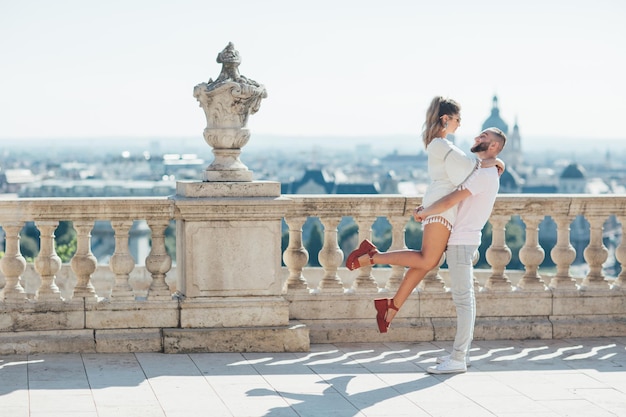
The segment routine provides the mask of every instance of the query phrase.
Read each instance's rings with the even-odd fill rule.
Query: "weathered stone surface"
[[[162,352],[163,348],[162,330],[158,329],[116,329],[114,330],[95,330],[96,348],[97,353],[145,352]]]
[[[42,331],[30,331],[20,332],[0,333],[0,354],[5,355],[12,354],[61,353],[59,352],[76,353],[92,353],[96,351],[95,347],[94,330],[82,329],[84,330],[64,330]]]
[[[440,341],[445,341],[454,340],[455,335],[456,331],[456,315],[454,318],[450,317],[433,318],[431,319],[433,327],[434,333],[433,340]]]
[[[307,327],[297,322],[292,322],[288,326],[274,327],[230,328],[206,329],[163,329],[164,353],[218,352],[305,352],[310,350],[309,333]]]
[[[538,316],[540,317],[552,314],[552,295],[550,291],[541,291],[543,292],[518,290],[509,292],[499,292],[481,291],[476,294],[477,316],[494,317]]]
[[[477,317],[474,333],[474,340],[493,340],[504,339],[508,340],[523,339],[549,339],[553,338],[552,330],[552,324],[547,317],[537,316],[531,316],[527,317]]]
[[[178,301],[134,301],[132,302],[100,302],[96,304],[87,305],[84,313],[85,317],[85,327],[95,329],[114,329],[153,328],[174,327],[178,325],[180,311],[178,307]]]
[[[354,343],[377,342],[405,342],[432,341],[434,336],[433,327],[430,319],[418,318],[394,318],[392,323],[387,333],[379,333],[376,320],[374,315],[372,318],[366,319],[313,320],[302,320],[309,329],[311,343]]]
[[[228,202],[218,199],[190,199],[176,200],[177,208],[187,220],[178,222],[177,241],[178,289],[187,299],[192,298],[236,296],[257,296],[280,295],[282,288],[280,269],[281,249],[281,206],[284,211],[284,200],[269,198],[238,198]]]
[[[342,320],[347,318],[362,319],[372,319],[376,317],[376,311],[374,305],[374,298],[392,297],[387,293],[380,293],[376,295],[370,294],[344,294],[322,293],[314,293],[312,294],[288,294],[284,297],[290,302],[290,318],[303,321],[310,320]],[[411,317],[419,317],[420,305],[420,301],[416,295],[411,295],[397,314],[396,317],[400,318]]]
[[[622,315],[574,315],[570,316],[550,316],[553,328],[553,338],[557,339],[583,337],[599,337],[622,336],[626,335],[626,318]]]
[[[37,303],[28,301],[19,306],[0,303],[0,332],[15,331],[57,330],[78,329],[83,329],[85,324],[84,310],[82,302],[74,302],[70,303],[58,302],[39,302]]]
[[[289,303],[281,297],[214,297],[202,299],[186,299],[181,303],[180,320],[180,328],[208,328],[212,327],[223,328],[249,327],[256,326],[264,327],[269,326],[285,326],[289,324]]]
[[[626,315],[626,297],[623,292],[606,289],[607,290],[594,290],[558,293],[560,292],[555,292],[553,302],[554,306],[553,313],[556,316],[574,315],[574,316],[607,314],[605,315],[615,315],[619,314]]]
[[[419,316],[422,317],[434,318],[451,317],[456,317],[456,312],[451,293],[449,292],[419,292]]]
[[[244,197],[276,197],[280,196],[280,182],[265,181],[243,182],[208,182],[178,181],[176,185],[177,195],[182,197],[193,198],[211,198]]]

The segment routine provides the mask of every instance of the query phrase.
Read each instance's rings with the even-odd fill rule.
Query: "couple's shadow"
[[[285,391],[276,391],[263,388],[248,391],[247,395],[251,397],[274,396],[280,396],[290,401],[291,405],[283,407],[276,407],[269,410],[263,417],[284,417],[288,415],[309,416],[318,416],[331,415],[337,417],[350,417],[358,415],[362,410],[389,399],[428,388],[441,383],[441,379],[422,375],[416,375],[416,380],[386,386],[371,390],[350,394],[348,392],[348,385],[356,375],[350,375],[340,376],[326,380],[321,380],[316,382],[330,385],[320,393],[301,393]],[[293,410],[298,414],[288,414],[285,410]]]

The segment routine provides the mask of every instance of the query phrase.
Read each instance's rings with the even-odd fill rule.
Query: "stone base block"
[[[177,327],[179,322],[179,316],[178,301],[145,301],[107,302],[109,301],[86,306],[85,316],[86,327],[96,329],[123,329],[146,328],[154,328]]]
[[[443,341],[454,340],[457,325],[456,316],[453,318],[448,317],[438,318],[433,318],[432,321],[433,326],[434,334],[433,340],[438,341]]]
[[[553,339],[552,328],[552,324],[548,318],[549,317],[531,316],[525,317],[477,317],[475,325],[474,336],[474,340],[499,340],[534,339]]]
[[[374,305],[374,299],[378,298],[391,297],[391,294],[346,294],[342,293],[334,294],[317,293],[315,294],[286,294],[285,297],[290,303],[290,320],[310,321],[323,320],[330,322],[340,321],[343,319],[364,319],[375,323],[376,311]],[[407,300],[397,314],[395,318],[403,318],[418,317],[420,309],[420,302],[417,297],[412,295]]]
[[[419,311],[421,317],[456,317],[456,310],[452,298],[452,294],[449,292],[419,292]]]
[[[611,290],[591,290],[576,292],[554,292],[554,304],[553,315],[557,316],[574,315],[583,311],[585,315],[599,315],[603,314],[608,315],[626,314],[626,298],[623,292]]]
[[[394,318],[393,322],[387,333],[379,333],[375,317],[367,319],[349,319],[328,321],[324,320],[303,321],[309,328],[311,343],[356,343],[379,342],[402,342],[425,341],[432,341],[434,336],[432,324],[429,319],[412,319]]]
[[[485,317],[502,317],[533,316],[538,317],[552,315],[552,293],[549,291],[537,291],[529,292],[520,290],[509,292],[503,292],[481,291],[476,294],[477,315]]]
[[[568,338],[596,337],[601,337],[622,336],[626,335],[626,316],[610,316],[606,315],[596,316],[591,315],[589,316],[551,316],[550,319],[553,324],[553,336],[555,339]]]
[[[265,181],[255,181],[243,182],[234,182],[218,173],[212,173],[218,177],[212,178],[205,178],[205,182],[189,181],[179,181],[176,185],[176,191],[178,196],[190,198],[214,198],[237,197],[277,197],[281,195],[281,188],[279,182]]]
[[[217,352],[306,352],[310,350],[309,333],[307,326],[297,322],[290,322],[288,326],[274,327],[222,328],[188,329],[163,329],[163,335],[164,353],[172,353]]]
[[[66,330],[13,332],[0,334],[0,355],[15,354],[22,354],[26,355],[30,354],[51,353],[92,353],[96,352],[96,344],[93,330],[85,329],[81,330]]]
[[[97,353],[148,352],[162,352],[163,348],[163,341],[162,334],[160,329],[118,329],[114,330],[95,330],[96,348]]]
[[[223,297],[225,298],[187,299],[181,303],[181,328],[210,328],[217,327],[222,328],[259,326],[264,327],[285,326],[289,325],[289,303],[281,297]]]
[[[16,305],[8,304],[0,304],[0,332],[9,331],[67,330],[68,329],[83,329],[85,325],[84,306],[82,302],[38,302],[36,303],[28,301]]]

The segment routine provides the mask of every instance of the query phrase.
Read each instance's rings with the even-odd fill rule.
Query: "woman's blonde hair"
[[[436,96],[431,102],[426,114],[426,118],[423,129],[422,136],[425,147],[427,147],[434,138],[441,137],[441,132],[444,127],[442,120],[442,115],[447,115],[452,116],[460,113],[460,105],[454,100],[440,96]]]

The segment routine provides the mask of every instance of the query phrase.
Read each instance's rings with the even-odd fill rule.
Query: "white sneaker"
[[[462,361],[457,361],[453,359],[449,358],[449,359],[435,366],[428,367],[426,372],[433,374],[441,374],[462,373],[467,371],[466,364]]]
[[[436,363],[439,364],[440,364],[447,361],[451,359],[451,355],[445,355],[436,358]],[[471,360],[469,356],[467,356],[465,361],[466,365],[467,368],[471,367]]]

